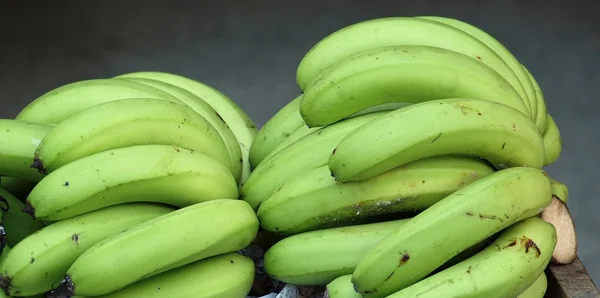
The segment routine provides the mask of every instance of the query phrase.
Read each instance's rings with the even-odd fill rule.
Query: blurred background
[[[544,91],[549,113],[553,116],[562,133],[563,151],[560,160],[546,169],[551,175],[568,185],[570,193],[569,206],[574,216],[579,239],[579,255],[595,281],[600,282],[600,216],[600,181],[597,174],[600,169],[600,119],[597,114],[600,108],[600,20],[597,16],[599,1],[480,1],[414,1],[288,0],[284,1],[238,0],[204,1],[106,1],[1,1],[0,6],[0,118],[13,117],[29,102],[49,90],[73,81],[113,76],[134,71],[167,71],[194,78],[219,89],[239,104],[260,127],[285,104],[299,94],[295,81],[296,67],[302,57],[317,41],[336,30],[359,21],[386,16],[438,15],[461,19],[479,27],[496,37],[534,74]]]

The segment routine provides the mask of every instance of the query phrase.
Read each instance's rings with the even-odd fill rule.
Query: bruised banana
[[[192,150],[205,154],[227,167],[234,175],[240,173],[235,173],[225,145],[218,133],[208,121],[190,108],[184,105],[156,99],[125,99],[103,103],[87,109],[61,122],[41,141],[35,153],[35,161],[32,166],[44,173],[48,173],[76,160],[98,153],[113,149],[139,145],[170,145]]]
[[[40,221],[33,219],[28,215],[21,211],[25,205],[13,195],[0,187],[0,200],[6,201],[8,207],[7,211],[3,211],[3,225],[6,232],[6,244],[12,247],[14,247],[22,240],[37,231],[43,228],[44,224]]]
[[[12,177],[25,180],[34,183],[42,179],[43,175],[36,170],[30,167],[33,160],[36,149],[44,137],[53,129],[52,125],[37,124],[24,121],[8,119],[0,119],[0,175]],[[0,179],[4,180],[5,176]]]
[[[124,288],[141,280],[181,266],[214,256],[239,250],[249,245],[257,234],[259,224],[254,212],[246,202],[239,200],[214,200],[179,209],[136,226],[131,229],[100,242],[83,253],[71,266],[63,283],[74,295],[92,296],[105,295]]]
[[[487,160],[497,169],[524,166],[535,168],[542,168],[544,161],[544,147],[542,137],[534,123],[517,110],[502,104],[484,100],[455,98],[430,101],[412,105],[388,113],[356,129],[343,138],[332,152],[328,162],[332,175],[339,182],[357,181],[370,178],[412,161],[428,157],[453,154],[477,156]]]
[[[12,296],[24,296],[44,293],[55,288],[64,277],[68,269],[78,256],[99,241],[156,217],[173,211],[174,209],[163,205],[138,203],[113,206],[54,223],[25,238],[11,249],[4,262],[0,263],[0,287]]]
[[[424,210],[450,194],[478,179],[494,173],[494,169],[481,160],[465,157],[442,156],[418,160],[369,179],[354,182],[338,183],[331,176],[327,166],[323,166],[288,180],[279,187],[262,203],[257,214],[264,230],[288,235],[329,226],[333,224],[349,222],[359,218],[367,218],[383,214]]]
[[[548,114],[547,123],[547,128],[543,135],[543,141],[545,150],[545,154],[544,165],[549,165],[555,162],[559,159],[562,149],[562,141],[559,129],[556,124],[553,118]]]
[[[139,145],[100,152],[72,162],[52,172],[36,185],[28,197],[24,211],[36,218],[44,220],[60,220],[112,205],[135,201],[156,202],[182,207],[214,199],[237,199],[238,191],[236,182],[230,171],[220,163],[204,154],[179,147],[164,145]]]
[[[351,118],[345,121],[321,128],[313,132],[287,147],[263,162],[253,171],[241,189],[241,197],[249,203],[254,209],[258,209],[259,206],[270,194],[274,190],[287,180],[295,176],[327,164],[327,160],[332,151],[339,142],[352,131],[370,121],[382,116],[388,112],[376,112]]]
[[[524,167],[516,167],[496,172],[480,179],[460,189],[417,215],[386,237],[370,250],[360,262],[353,274],[353,283],[357,291],[367,297],[384,297],[409,286],[420,280],[460,252],[491,236],[516,222],[536,215],[551,202],[551,189],[549,180],[545,172],[539,169]],[[498,279],[498,275],[486,275],[490,278]]]
[[[39,97],[26,106],[16,117],[17,120],[46,124],[57,124],[71,116],[93,106],[110,101],[131,98],[149,98],[165,100],[173,102],[181,103],[181,101],[165,92],[149,86],[134,82],[123,80],[101,79],[94,79],[90,80],[79,81],[64,85],[48,92]]]
[[[511,297],[544,297],[539,295],[527,296],[527,290],[533,286],[542,288],[544,281],[540,280],[538,285],[535,284],[549,262],[557,240],[555,228],[550,224],[536,217],[532,217],[514,224],[506,229],[495,242],[474,256],[433,276],[420,281],[389,296],[386,298],[404,298],[415,297],[424,298],[457,297],[473,298],[478,297],[500,298]]]

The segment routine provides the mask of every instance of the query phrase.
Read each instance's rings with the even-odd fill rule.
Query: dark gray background
[[[546,169],[552,176],[566,183],[570,191],[570,207],[575,218],[579,239],[579,254],[595,280],[600,280],[600,239],[597,235],[600,228],[600,182],[598,178],[600,145],[599,138],[600,119],[596,115],[600,107],[600,24],[597,6],[591,1],[374,1],[250,1],[171,1],[45,1],[33,2],[3,1],[0,5],[0,117],[14,117],[29,101],[59,85],[78,80],[112,76],[127,72],[150,70],[174,72],[200,80],[219,89],[240,104],[261,127],[276,111],[300,93],[295,84],[296,66],[306,51],[327,34],[355,22],[386,16],[436,15],[459,18],[480,27],[498,38],[533,72],[544,91],[548,107],[562,132],[564,147],[559,161]]]

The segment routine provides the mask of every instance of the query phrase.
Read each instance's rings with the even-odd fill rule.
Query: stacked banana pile
[[[3,221],[2,260],[0,264],[0,296],[39,297],[50,291],[85,297],[245,297],[249,292],[255,276],[255,264],[252,259],[237,252],[253,242],[260,225],[253,209],[244,200],[238,200],[239,187],[250,174],[248,153],[256,132],[254,124],[236,104],[220,92],[206,85],[181,76],[165,73],[142,72],[127,74],[114,78],[79,81],[55,89],[34,100],[14,119],[0,119],[0,192]]]
[[[262,229],[285,237],[266,251],[264,262],[265,271],[275,279],[296,285],[326,285],[329,298],[378,297],[543,297],[547,284],[544,270],[550,262],[569,263],[575,258],[576,238],[572,220],[564,202],[567,198],[566,186],[551,178],[542,168],[556,161],[561,153],[560,131],[547,111],[542,92],[534,77],[500,42],[485,32],[462,21],[441,17],[397,17],[370,20],[346,27],[324,38],[305,55],[298,68],[297,80],[302,93],[279,111],[258,133],[250,151],[250,160],[253,170],[241,189],[241,197],[256,210]]]

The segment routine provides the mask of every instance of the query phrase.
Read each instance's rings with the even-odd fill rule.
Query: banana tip
[[[42,160],[37,156],[34,157],[34,161],[30,166],[30,168],[37,169],[40,174],[47,174],[47,170],[44,167]]]
[[[35,210],[33,206],[31,205],[29,201],[26,201],[24,206],[21,211],[28,214],[35,219]]]
[[[75,295],[75,286],[70,276],[68,275],[67,274],[63,280],[59,282],[58,286],[51,292],[54,293],[60,293],[60,296],[70,296],[68,297]]]

